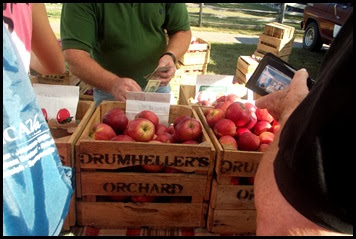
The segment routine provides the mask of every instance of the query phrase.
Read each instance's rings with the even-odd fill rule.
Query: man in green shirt
[[[166,66],[171,66],[169,71],[160,73],[161,86],[157,92],[170,92],[169,82],[176,72],[175,63],[188,49],[191,39],[191,34],[187,9],[184,3],[63,3],[61,19],[61,39],[65,58],[72,73],[85,82],[94,86],[94,100],[98,104],[103,100],[114,100],[125,101],[127,91],[142,91],[147,82],[144,76],[154,71],[157,67]],[[169,40],[167,45],[165,30],[168,34]]]

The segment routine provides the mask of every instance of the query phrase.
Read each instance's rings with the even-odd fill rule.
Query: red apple
[[[201,105],[206,106],[211,106],[212,104],[213,103],[209,100],[204,100],[200,102]]]
[[[258,148],[258,151],[263,152],[265,152],[268,148],[270,144],[262,143],[261,143]]]
[[[163,143],[160,141],[155,139],[151,139],[153,140],[148,141],[148,143]]]
[[[119,108],[114,108],[104,114],[103,119],[103,123],[110,125],[116,133],[117,134],[121,134],[125,130],[127,126],[129,121],[124,111]]]
[[[257,117],[255,113],[250,111],[250,120],[245,126],[246,128],[251,129],[255,126],[258,120],[257,121]]]
[[[193,118],[189,118],[191,119],[186,119],[178,123],[175,128],[175,138],[179,141],[181,142],[189,140],[199,140],[202,134],[202,128],[201,123],[197,120]]]
[[[225,112],[221,109],[213,109],[209,112],[210,113],[206,115],[206,119],[209,126],[213,128],[216,123],[222,119],[226,118],[225,117]]]
[[[227,109],[233,102],[234,101],[224,101],[226,102],[221,102],[214,106],[216,107],[213,108],[218,109],[222,109],[225,113]]]
[[[225,135],[235,136],[236,132],[236,127],[233,121],[232,121],[228,119],[222,119],[216,123],[213,129],[214,132],[217,137],[219,138]]]
[[[270,123],[274,120],[273,116],[269,114],[268,110],[266,109],[257,108],[256,111],[256,115],[258,120],[261,121],[266,121]]]
[[[163,171],[163,173],[183,173],[185,172],[181,170],[173,167],[165,167]]]
[[[226,118],[231,120],[235,123],[236,127],[242,127],[244,126],[250,121],[251,117],[249,111],[242,102],[234,102],[227,108],[226,113]]]
[[[219,141],[221,145],[231,147],[237,150],[238,148],[237,142],[236,142],[235,138],[229,135],[226,135],[221,137],[220,136]]]
[[[173,143],[174,141],[173,136],[167,132],[166,132],[159,134],[155,140],[162,141],[160,142],[167,143]]]
[[[236,94],[228,94],[226,98],[226,102],[227,101],[235,102],[234,101],[239,98]]]
[[[168,127],[162,124],[158,124],[158,126],[156,128],[156,133],[155,131],[156,135],[162,134],[160,133],[168,132]]]
[[[157,173],[161,171],[164,167],[163,165],[142,165],[142,167],[145,171],[153,173]]]
[[[174,127],[175,126],[171,125],[167,128],[167,132],[173,135],[175,131]]]
[[[212,112],[213,108],[209,108],[205,110],[204,113],[205,116],[209,114],[211,110]]]
[[[259,136],[261,145],[262,144],[271,144],[269,143],[273,142],[274,138],[275,135],[273,133],[266,131],[264,132],[262,132]]]
[[[200,143],[194,140],[188,140],[181,143],[184,144],[198,144]]]
[[[93,130],[92,138],[93,138],[96,140],[110,140],[116,136],[116,134],[112,127],[104,123],[99,123],[97,124],[96,124]]]
[[[156,200],[157,196],[131,196],[131,200],[134,202],[147,203],[154,202]]]
[[[180,115],[182,116],[178,116],[174,121],[173,124],[173,128],[175,128],[177,124],[186,119],[190,119],[192,117],[185,115]]]
[[[237,138],[242,134],[246,132],[251,132],[248,128],[244,127],[239,127],[241,128],[237,128],[236,131],[236,136]]]
[[[277,133],[280,129],[281,125],[280,124],[277,120],[273,120],[272,125],[272,127],[270,131],[275,134],[277,134]]]
[[[157,115],[153,112],[149,110],[144,110],[142,111],[137,114],[136,113],[135,119],[140,118],[144,118],[149,120],[153,123],[155,127],[157,127],[159,123],[159,119]]]
[[[122,141],[131,142],[135,142],[135,140],[129,136],[127,135],[118,135],[111,139],[113,141]]]
[[[130,137],[139,142],[147,142],[153,139],[153,138],[155,131],[155,127],[153,123],[149,120],[144,118],[138,118],[129,122],[127,129],[127,133]]]
[[[258,136],[263,132],[268,131],[272,128],[272,126],[268,121],[262,120],[260,121],[258,121],[255,125],[252,130],[252,132]]]
[[[230,183],[232,185],[239,185],[240,183],[238,177],[232,177]]]
[[[239,136],[237,144],[238,144],[239,150],[254,151],[256,151],[258,148],[260,144],[260,140],[258,136],[252,133],[246,132]]]
[[[249,102],[245,102],[245,106],[250,112],[254,112],[255,113],[257,109],[257,107],[253,104]]]
[[[226,96],[224,95],[221,96],[216,99],[216,100],[217,103],[221,102],[225,102],[226,100]]]

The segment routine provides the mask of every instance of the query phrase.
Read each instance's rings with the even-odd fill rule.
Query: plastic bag
[[[29,235],[33,236],[48,235],[59,235],[65,218],[69,209],[70,199],[73,192],[71,179],[72,175],[72,168],[63,167],[58,154],[56,146],[41,110],[38,106],[30,81],[7,29],[3,22],[3,235]]]

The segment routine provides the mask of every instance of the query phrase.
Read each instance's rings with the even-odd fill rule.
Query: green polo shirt
[[[169,35],[181,30],[190,30],[189,18],[185,3],[117,3],[64,3],[62,10],[60,31],[63,50],[68,49],[80,49],[89,52],[95,60],[104,68],[116,74],[121,77],[128,77],[136,80],[143,89],[146,84],[144,76],[150,73],[156,68],[161,55],[165,52],[166,46],[166,38],[164,30],[165,28]]]

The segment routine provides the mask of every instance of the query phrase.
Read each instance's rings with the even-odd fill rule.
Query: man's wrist
[[[173,60],[174,64],[177,64],[177,60],[174,54],[170,52],[164,52],[166,53],[162,54],[161,58],[166,55],[169,55]]]

